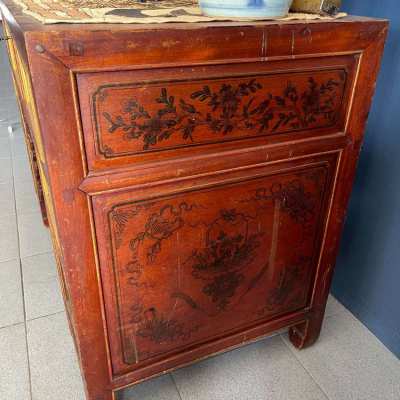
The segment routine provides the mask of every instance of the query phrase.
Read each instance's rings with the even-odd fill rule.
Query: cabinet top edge
[[[366,23],[376,25],[387,26],[389,21],[385,19],[349,15],[340,19],[324,20],[295,20],[285,21],[275,20],[253,21],[234,21],[212,22],[188,23],[139,24],[103,23],[90,23],[74,24],[68,23],[44,24],[32,17],[23,13],[21,7],[16,4],[11,0],[0,0],[0,10],[4,20],[9,24],[12,30],[16,29],[22,33],[40,33],[55,34],[63,32],[66,33],[90,33],[98,31],[119,32],[137,32],[154,31],[175,30],[195,30],[215,28],[233,28],[237,27],[248,28],[260,28],[265,27],[308,24],[329,26],[333,24],[345,25],[357,23]]]

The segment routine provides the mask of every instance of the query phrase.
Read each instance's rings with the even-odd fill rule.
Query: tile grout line
[[[182,396],[176,382],[174,377],[172,373],[169,373],[169,375],[176,389],[180,400],[183,400]]]
[[[310,377],[312,380],[321,391],[326,398],[328,400],[334,400],[330,398],[330,397],[308,369],[306,367],[297,356],[295,352],[291,346],[293,345],[288,345],[281,335],[279,335],[281,340],[289,351],[298,362],[304,370]]]
[[[28,331],[27,327],[26,310],[25,304],[24,285],[23,280],[22,263],[20,258],[20,261],[21,281],[22,293],[23,305],[24,321],[25,337],[25,341],[27,357],[28,370],[29,388],[31,400],[32,400],[33,396],[32,389],[31,368],[30,356],[29,352]]]
[[[2,326],[0,326],[0,330],[13,327],[24,324],[24,322],[23,321],[15,323]]]
[[[36,317],[28,319],[26,319],[26,322],[36,321],[36,320],[53,316],[67,312],[65,310],[61,310],[61,311],[54,312],[49,314],[43,315]],[[0,326],[0,330],[16,326],[24,324],[24,323],[22,320],[21,322],[17,322],[15,323],[9,324],[2,326]]]
[[[27,322],[36,321],[36,320],[49,317],[64,313],[67,311],[63,310],[61,311],[59,311],[45,315],[44,315],[29,319],[26,320]]]
[[[0,264],[3,263],[4,263],[12,261],[16,261],[20,260],[20,259],[19,255],[18,257],[14,257],[5,259],[0,259]]]
[[[24,320],[25,340],[25,345],[26,351],[28,372],[29,390],[30,398],[33,398],[32,388],[31,369],[29,350],[28,336],[27,321],[25,301],[24,285],[22,263],[21,255],[20,236],[16,203],[15,178],[14,174],[13,159],[13,151],[11,143],[12,136],[12,132],[10,132],[9,137],[10,145],[11,161],[12,183],[12,187],[14,198],[14,206],[15,218],[18,242],[18,251],[19,259],[18,257],[20,272],[21,290],[22,300],[22,304]]]
[[[52,250],[48,250],[48,251],[41,252],[29,255],[22,257],[19,258],[22,260],[24,260],[29,258],[43,255],[48,254],[53,255],[54,257],[54,252]]]

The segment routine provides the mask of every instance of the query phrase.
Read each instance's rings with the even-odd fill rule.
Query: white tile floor
[[[22,133],[18,125],[17,109],[10,82],[4,48],[0,52],[0,400],[84,400],[83,388],[60,294],[48,231],[43,227],[29,171]],[[319,341],[312,348],[298,352],[288,342],[284,333],[205,361],[123,391],[120,396],[121,400],[342,400],[400,400],[400,361],[387,350],[368,330],[334,299],[330,298],[323,330]],[[11,136],[6,127],[10,124],[16,127]]]

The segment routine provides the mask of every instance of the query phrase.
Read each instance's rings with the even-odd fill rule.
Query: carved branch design
[[[280,272],[277,284],[268,294],[266,300],[266,306],[261,313],[268,312],[275,310],[279,306],[281,306],[287,302],[289,298],[293,294],[296,287],[302,287],[299,283],[302,279],[303,275],[304,267],[310,260],[309,258],[305,257],[301,257],[296,264],[288,265]],[[299,299],[295,298],[295,302]]]
[[[335,120],[337,112],[335,101],[340,94],[337,89],[342,84],[334,79],[329,79],[322,83],[318,83],[311,76],[308,80],[308,88],[301,93],[290,80],[281,95],[265,94],[258,103],[254,94],[264,87],[255,79],[235,85],[223,83],[218,90],[214,91],[207,85],[191,93],[189,102],[182,98],[178,100],[174,96],[169,94],[167,88],[162,88],[159,97],[154,100],[159,106],[158,110],[152,113],[145,108],[137,99],[131,98],[125,104],[122,115],[113,116],[106,111],[102,114],[109,124],[108,130],[110,134],[117,132],[122,133],[125,140],[143,140],[143,149],[147,150],[161,142],[170,139],[173,134],[180,133],[183,140],[194,142],[194,135],[197,128],[205,125],[209,131],[224,136],[235,130],[255,130],[261,133],[275,132],[283,127],[289,127],[293,129],[306,128],[317,121],[317,117],[322,117],[331,122]],[[200,111],[198,106],[202,103],[207,106],[206,111]]]
[[[130,242],[130,247],[133,252],[136,252],[138,245],[146,239],[154,240],[154,242],[149,248],[147,254],[147,258],[150,263],[154,261],[157,255],[161,250],[162,242],[170,237],[175,232],[184,226],[184,220],[182,216],[183,212],[188,212],[199,206],[194,204],[189,205],[185,202],[181,202],[177,208],[168,204],[161,208],[158,213],[153,213],[148,219],[145,225],[144,230],[138,233]]]
[[[122,243],[122,237],[125,230],[126,225],[130,219],[137,215],[140,212],[141,208],[140,206],[136,206],[129,209],[124,208],[118,209],[113,209],[110,214],[112,220],[114,225],[114,229],[115,245],[118,249]]]
[[[245,202],[252,201],[272,201],[277,200],[281,202],[281,210],[288,213],[297,223],[305,224],[310,221],[314,214],[315,202],[313,201],[311,193],[306,192],[303,183],[297,179],[283,185],[279,183],[272,185],[269,189],[263,188],[257,189],[254,196],[249,199],[244,200]]]

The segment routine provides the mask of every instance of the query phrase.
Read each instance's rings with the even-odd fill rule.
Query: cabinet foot
[[[322,325],[323,319],[323,314],[307,320],[294,326],[289,329],[289,338],[291,342],[296,348],[301,349],[308,347],[312,345],[316,342],[319,337]]]
[[[87,400],[117,400],[117,397],[115,392],[108,390],[106,390],[100,393],[97,390],[96,393],[88,393],[87,396]]]

